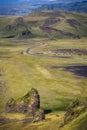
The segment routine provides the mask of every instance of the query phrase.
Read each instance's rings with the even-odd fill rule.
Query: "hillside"
[[[23,37],[34,38],[39,37],[51,39],[69,38],[77,38],[77,39],[82,37],[86,37],[87,35],[87,14],[74,13],[70,12],[60,11],[39,11],[32,13],[27,16],[19,17],[21,16],[15,16],[11,17],[11,16],[4,17],[0,17],[0,37],[5,37],[9,38],[16,37]]]
[[[87,44],[87,40],[86,38],[80,39],[66,39],[45,41],[41,39],[14,39],[1,38],[0,41],[0,116],[1,114],[0,119],[1,124],[0,126],[0,130],[6,129],[7,130],[12,130],[10,129],[17,130],[15,129],[22,130],[29,130],[27,129],[35,130],[33,129],[40,130],[54,130],[52,129],[58,130],[58,126],[59,126],[66,110],[66,107],[70,104],[71,100],[77,97],[82,101],[87,98]],[[21,97],[27,93],[32,87],[36,88],[39,92],[41,99],[41,107],[45,109],[46,119],[46,120],[33,124],[28,122],[28,115],[24,114],[16,113],[17,114],[11,113],[6,113],[5,110],[6,102],[11,98],[17,99]],[[66,130],[72,128],[72,130],[77,129],[75,130],[79,130],[79,127],[85,126],[84,130],[86,130],[86,125],[87,114],[83,113],[78,117],[71,122],[70,122],[62,128],[60,129]],[[12,121],[10,122],[5,123],[5,119],[1,120],[3,116]]]
[[[0,19],[0,130],[87,130],[87,68],[87,14],[83,14],[71,12],[59,11],[38,11],[30,14],[26,16],[1,16]],[[77,101],[73,102],[74,106],[71,101]]]

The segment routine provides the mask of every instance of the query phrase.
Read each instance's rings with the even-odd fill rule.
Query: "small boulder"
[[[45,116],[44,111],[41,107],[40,109],[38,109],[35,113],[33,120],[33,122],[37,122],[45,119]]]

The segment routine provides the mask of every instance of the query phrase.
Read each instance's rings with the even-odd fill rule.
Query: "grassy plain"
[[[6,40],[2,38],[1,40],[0,38],[0,111],[1,113],[5,111],[5,105],[6,103],[11,97],[16,98],[20,97],[24,95],[33,87],[39,90],[41,101],[41,107],[43,107],[48,114],[46,116],[46,120],[39,123],[31,124],[25,124],[21,121],[13,123],[11,123],[0,126],[0,130],[6,129],[7,130],[13,129],[14,130],[29,130],[27,129],[34,130],[58,130],[58,126],[60,123],[67,106],[71,101],[73,99],[77,97],[81,100],[82,100],[86,99],[87,95],[87,55],[81,54],[81,55],[70,53],[55,53],[54,54],[55,50],[62,49],[73,49],[86,50],[87,52],[87,40],[86,38],[80,39],[69,39],[53,40],[33,39],[35,40],[30,39],[14,40],[16,39],[10,40]],[[87,113],[84,115],[84,114],[79,117],[68,125],[67,125],[63,128],[60,130],[79,130],[79,124],[78,127],[74,126],[77,121],[77,125],[83,118],[84,117],[84,122],[86,122]],[[28,48],[30,48],[30,50],[29,54],[25,53]],[[18,115],[22,120],[25,117]],[[13,118],[17,118],[13,115],[8,115],[9,117],[13,116]]]

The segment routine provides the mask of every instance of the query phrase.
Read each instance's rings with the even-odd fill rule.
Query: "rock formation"
[[[66,113],[65,113],[62,121],[59,126],[60,129],[62,127],[73,120],[78,117],[83,113],[87,111],[87,100],[84,101],[86,102],[81,102],[77,99],[73,100],[67,108],[67,109]]]
[[[70,121],[79,116],[82,112],[87,111],[87,100],[83,103],[81,103],[77,98],[75,101],[74,99],[68,107],[66,112],[64,116],[64,124],[68,123]]]
[[[40,109],[40,97],[38,91],[36,89],[32,88],[26,95],[21,98],[19,98],[16,100],[15,101],[12,97],[6,104],[6,112],[13,113],[17,113],[15,112],[22,113],[27,113],[31,115],[32,115],[33,118],[32,119],[33,122],[35,122],[45,119],[45,116],[44,111],[41,107]]]
[[[6,38],[8,38],[19,37],[17,38],[25,37],[29,36],[31,33],[31,31],[30,31],[25,23],[24,19],[22,18],[24,17],[19,17],[17,18],[16,18],[14,22],[11,24],[6,26],[5,28],[6,32],[11,32],[12,31],[13,32],[12,35],[11,35],[8,36],[7,34]]]

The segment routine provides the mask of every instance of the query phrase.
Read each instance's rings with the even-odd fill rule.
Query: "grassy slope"
[[[26,30],[26,28],[32,32],[32,33],[33,34],[28,37],[35,38],[33,37],[54,38],[61,38],[68,37],[69,39],[69,36],[64,36],[64,35],[59,33],[55,31],[52,31],[51,34],[47,33],[46,31],[42,31],[39,27],[39,26],[43,26],[45,23],[45,26],[48,26],[56,29],[61,30],[65,32],[68,32],[73,34],[78,35],[81,37],[87,36],[87,15],[85,14],[74,13],[61,11],[37,11],[39,12],[35,12],[27,16],[25,16],[23,17],[24,21],[23,25],[20,24],[19,25],[17,20],[18,16],[12,17],[0,17],[0,36],[7,36],[14,35],[18,35],[18,33],[22,32],[20,31]],[[14,29],[14,28],[8,31],[6,28],[9,26],[7,25],[15,26],[16,29]],[[57,20],[59,21],[52,23],[52,21],[56,19]],[[67,21],[67,20],[71,20],[70,25]],[[52,20],[48,20],[50,19],[54,19]],[[21,26],[21,30],[20,28]]]
[[[34,123],[28,124],[30,123],[25,123],[21,121],[17,123],[16,121],[16,123],[12,123],[6,124],[2,126],[0,126],[0,130],[6,129],[7,130],[12,130],[10,129],[17,130],[28,130],[28,129],[32,130],[36,129],[37,130],[45,130],[43,129],[48,130],[54,130],[52,129],[59,130],[86,130],[87,128],[86,121],[87,123],[87,112],[85,112],[75,119],[63,127],[61,128],[59,128],[59,126],[62,120],[63,116],[64,113],[59,112],[59,113],[54,114],[50,114],[46,115],[46,120],[44,121],[42,121],[38,123],[32,124]],[[13,114],[11,114],[9,115],[11,119],[23,119],[24,117],[24,115],[16,114],[16,116]]]
[[[39,130],[45,130],[43,129],[48,130],[54,130],[52,129],[58,130],[58,125],[61,121],[61,116],[62,118],[63,113],[58,113],[59,117],[55,114],[54,116],[54,114],[50,114],[46,115],[46,120],[42,121],[38,123],[30,123],[32,124],[22,122],[22,121],[17,123],[13,122],[15,123],[11,123],[1,126],[0,125],[0,130],[6,129],[7,130],[12,130],[10,129],[17,130],[26,130],[30,129],[31,130],[36,130],[34,129]],[[19,117],[17,118],[24,117],[22,115],[18,115]]]
[[[23,96],[28,90],[33,87],[37,88],[40,94],[41,98],[41,106],[47,110],[47,111],[53,113],[47,115],[46,121],[34,124],[25,124],[22,122],[15,123],[15,125],[12,123],[6,125],[0,126],[0,130],[4,129],[9,130],[11,129],[16,130],[16,129],[21,130],[29,130],[27,129],[35,130],[33,129],[42,130],[53,130],[53,129],[57,130],[64,112],[62,111],[65,111],[66,107],[74,97],[78,97],[82,100],[86,98],[87,94],[87,83],[86,76],[81,76],[73,70],[73,72],[64,69],[63,66],[71,65],[75,66],[87,66],[86,56],[84,55],[70,55],[63,54],[59,55],[61,56],[71,57],[69,58],[56,58],[40,57],[29,55],[25,54],[27,53],[22,54],[21,52],[25,51],[27,48],[31,48],[31,53],[35,54],[36,53],[41,53],[45,52],[46,54],[43,55],[54,55],[51,53],[47,53],[51,50],[59,49],[85,49],[87,48],[86,39],[72,40],[68,40],[48,41],[44,41],[40,40],[40,42],[37,40],[29,40],[25,40],[24,44],[23,46],[23,41],[18,40],[20,41],[13,42],[9,40],[8,40],[7,44],[4,39],[1,39],[0,56],[0,73],[3,73],[0,77],[1,86],[0,89],[0,112],[4,111],[6,101],[11,97],[16,98]],[[72,128],[72,130],[79,130],[82,126],[86,124],[86,116],[87,114],[82,114],[82,115],[68,124],[63,128],[63,130],[67,130]],[[16,115],[8,115],[8,117],[19,118],[23,120],[24,116]],[[51,68],[51,66],[60,66],[60,68]],[[7,116],[7,113],[3,115]],[[79,69],[78,67],[76,68],[73,69]],[[84,129],[85,130],[86,130],[86,125]],[[9,46],[7,46],[8,44],[9,42]],[[42,43],[44,44],[39,44]]]
[[[68,124],[64,126],[61,130],[86,130],[87,128],[87,123],[86,125],[87,119],[87,112],[82,113],[79,117],[78,117],[72,121]]]

